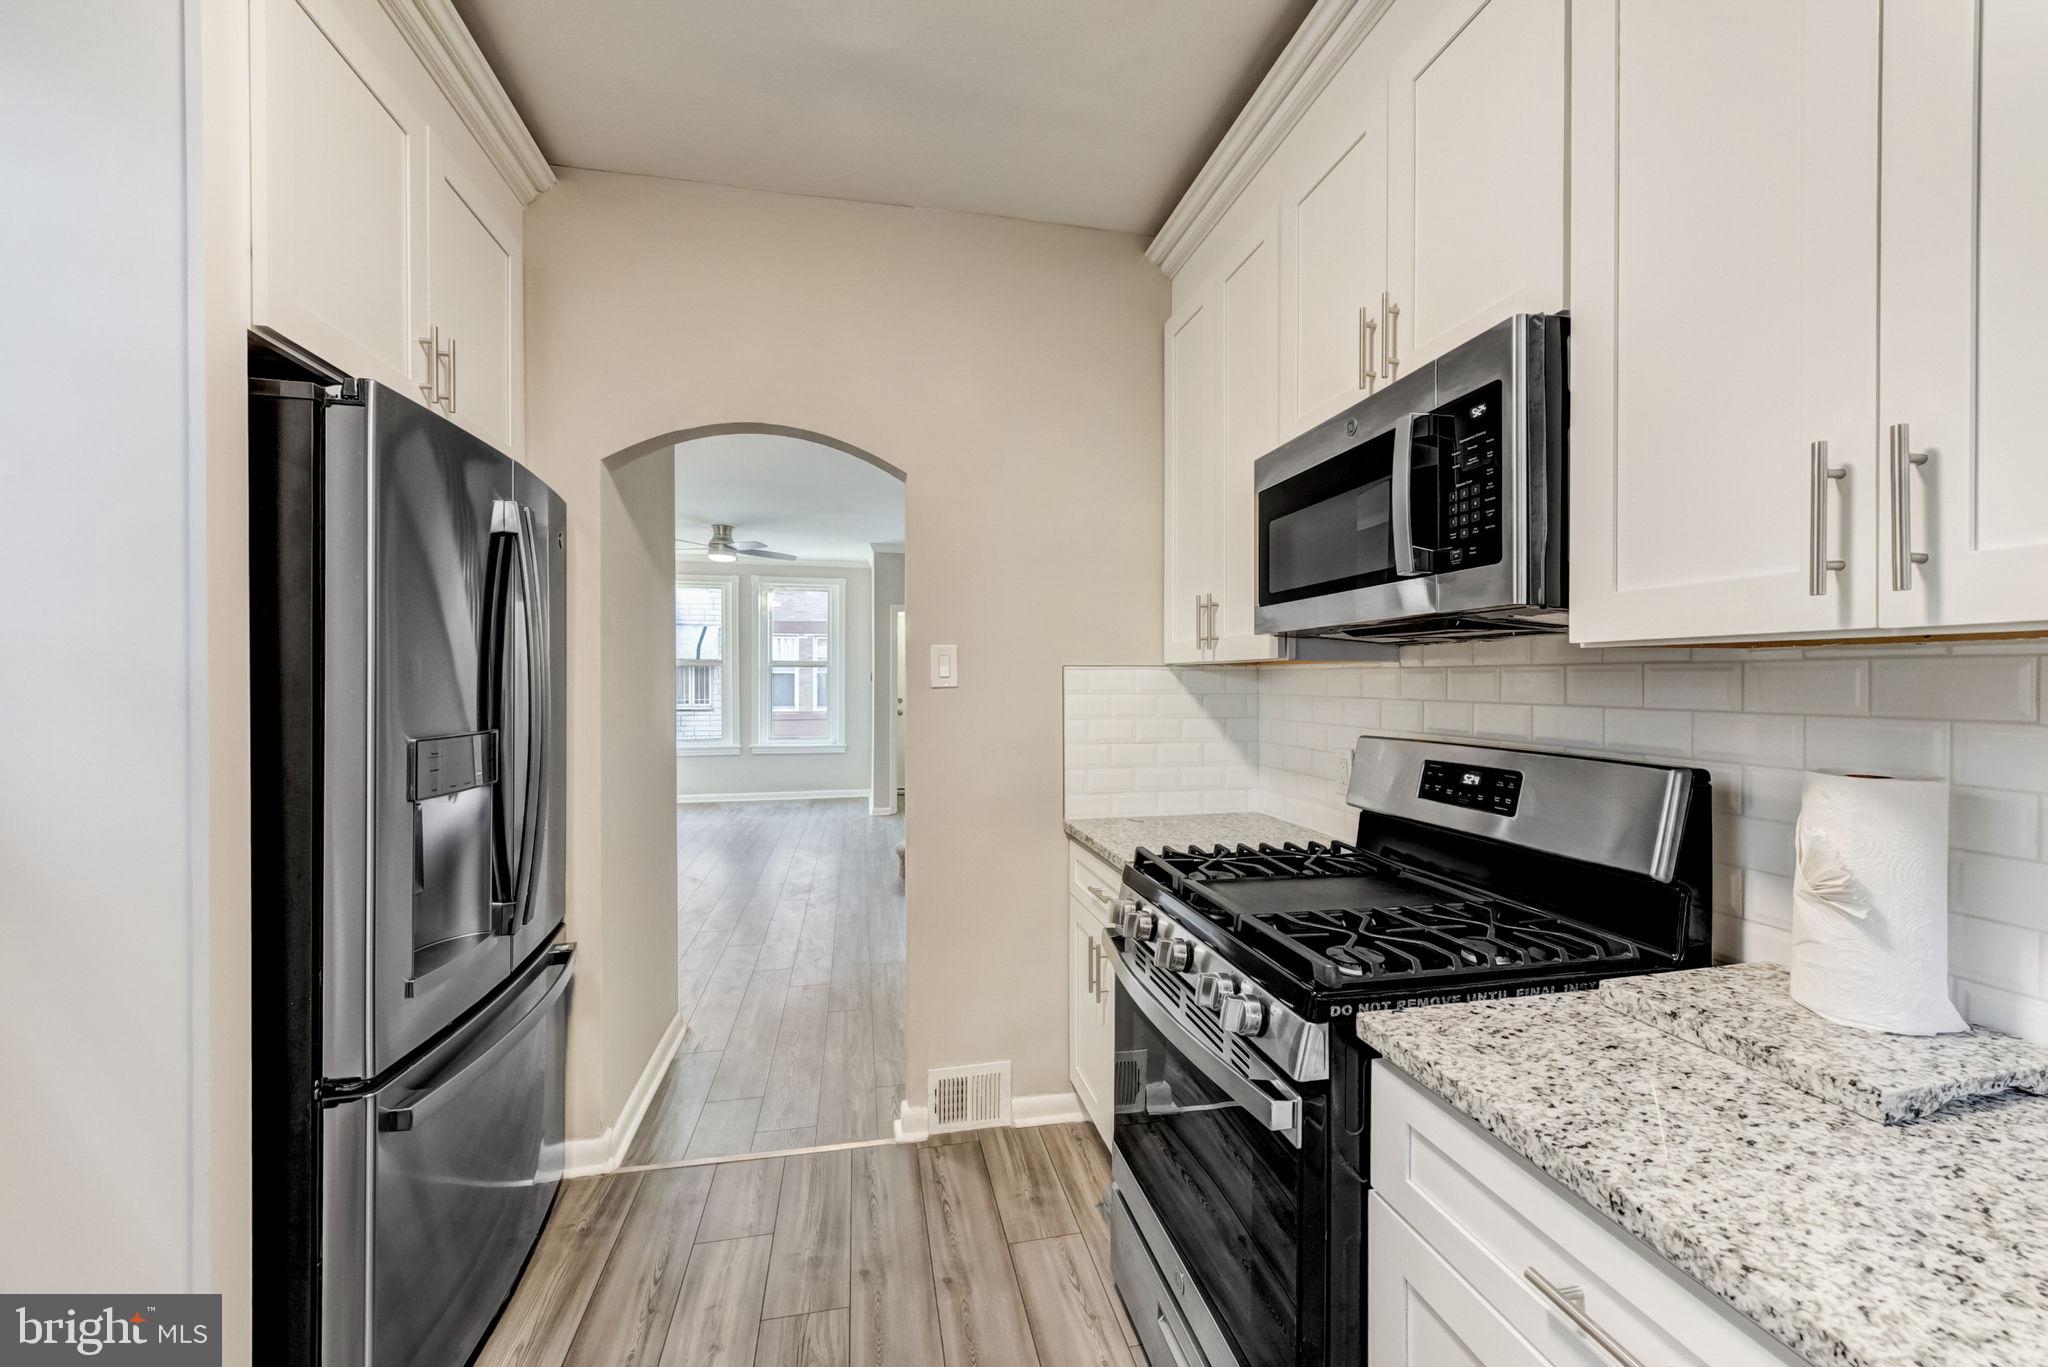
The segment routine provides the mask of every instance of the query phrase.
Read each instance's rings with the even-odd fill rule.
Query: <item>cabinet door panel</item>
[[[453,347],[452,365],[443,370],[442,384],[452,383],[450,415],[488,441],[510,452],[516,446],[520,304],[520,248],[516,231],[494,211],[485,194],[436,143],[430,187],[431,239],[431,317],[445,347]]]
[[[1291,436],[1357,400],[1377,379],[1370,369],[1377,355],[1377,333],[1369,339],[1361,323],[1361,311],[1377,323],[1386,282],[1386,144],[1383,119],[1384,83],[1374,82],[1378,98],[1362,97],[1347,139],[1282,199],[1282,224],[1285,247],[1283,311],[1284,436]],[[1352,60],[1369,60],[1371,51],[1363,48]]]
[[[1166,326],[1164,644],[1167,663],[1195,663],[1207,658],[1208,615],[1199,605],[1220,591],[1222,447],[1221,434],[1221,310],[1214,285],[1200,291]]]
[[[1891,481],[1880,480],[1885,549],[1880,614],[1884,626],[1990,625],[2048,620],[2048,459],[2043,459],[2038,389],[2048,365],[2048,274],[2041,267],[2048,234],[2048,9],[2032,0],[1985,0],[1979,5],[1896,2],[1886,5],[1881,389],[1881,420],[1907,424],[1913,448],[1931,452],[1929,462],[1908,477],[1911,549],[1929,554],[1903,592],[1892,588],[1890,549],[1895,508]]]
[[[1214,658],[1220,661],[1266,660],[1276,655],[1277,638],[1256,634],[1253,624],[1256,595],[1254,462],[1278,444],[1279,392],[1279,291],[1277,217],[1269,212],[1258,229],[1230,257],[1218,296],[1222,311],[1222,446],[1219,499],[1222,573]]]
[[[1366,1367],[1552,1367],[1548,1362],[1376,1194],[1368,1197],[1367,1314]]]
[[[1567,0],[1461,0],[1457,3],[1398,7],[1388,90],[1389,164],[1389,292],[1401,309],[1393,340],[1402,366],[1425,361],[1517,312],[1553,312],[1565,306]]]
[[[1097,938],[1100,926],[1093,915],[1077,903],[1069,901],[1070,972],[1069,981],[1070,1078],[1085,1112],[1100,1130],[1107,1127],[1111,1047],[1104,1030],[1105,1013],[1102,995],[1091,982],[1092,969],[1098,982],[1110,972],[1106,964],[1098,966]]]
[[[1706,7],[1654,0],[1589,0],[1574,10],[1573,216],[1573,514],[1571,638],[1586,642],[1820,632],[1875,625],[1875,404],[1878,13],[1858,0],[1735,0]],[[1812,442],[1828,442],[1827,462],[1849,472],[1823,489],[1829,556],[1848,563],[1810,595]]]
[[[414,339],[425,332],[423,256],[426,124],[339,16],[320,3],[304,7],[295,0],[260,0],[252,7],[252,321],[348,373],[376,378],[408,392],[421,368]]]

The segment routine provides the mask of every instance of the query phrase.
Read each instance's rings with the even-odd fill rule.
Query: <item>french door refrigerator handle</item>
[[[480,653],[480,718],[486,728],[498,735],[500,759],[492,820],[491,900],[493,933],[511,935],[516,920],[518,876],[524,852],[513,842],[524,833],[512,830],[512,814],[505,795],[511,778],[507,742],[512,708],[508,702],[509,620],[512,574],[519,573],[524,583],[524,552],[516,506],[506,499],[494,502],[485,586],[484,639]],[[528,756],[523,745],[518,756],[523,764]]]
[[[1280,1135],[1297,1148],[1301,1145],[1301,1111],[1299,1098],[1292,1095],[1276,1095],[1264,1085],[1231,1071],[1216,1054],[1173,1016],[1152,990],[1135,977],[1121,952],[1109,954],[1115,977],[1123,984],[1125,997],[1133,1003],[1160,1034],[1208,1080],[1261,1123],[1269,1131]]]
[[[540,1023],[569,988],[574,974],[572,959],[573,945],[557,945],[547,956],[546,967],[560,969],[547,991],[485,1048],[453,1071],[433,1077],[427,1086],[409,1094],[402,1105],[378,1112],[377,1129],[387,1132],[408,1132],[432,1115],[456,1091],[463,1080],[484,1073]]]
[[[526,790],[517,881],[515,887],[519,926],[532,920],[534,861],[539,849],[543,805],[548,789],[546,774],[552,758],[546,747],[553,707],[551,616],[538,551],[540,545],[531,509],[521,505],[518,510],[523,582],[528,634],[528,681]]]

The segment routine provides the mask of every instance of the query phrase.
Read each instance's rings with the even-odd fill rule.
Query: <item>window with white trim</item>
[[[676,737],[678,750],[737,748],[735,720],[729,705],[733,606],[737,591],[736,577],[677,577],[675,596],[676,655]]]
[[[770,579],[756,578],[757,678],[754,745],[758,748],[797,750],[844,750],[844,696],[842,628],[845,579],[798,577]]]

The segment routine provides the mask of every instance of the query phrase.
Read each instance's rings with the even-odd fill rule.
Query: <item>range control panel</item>
[[[1522,775],[1518,771],[1484,766],[1452,764],[1429,759],[1425,764],[1418,796],[1422,798],[1510,817],[1516,814]]]

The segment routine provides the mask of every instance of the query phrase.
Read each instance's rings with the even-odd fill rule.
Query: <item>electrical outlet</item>
[[[1348,791],[1352,776],[1354,752],[1347,748],[1339,752],[1339,783]]]

